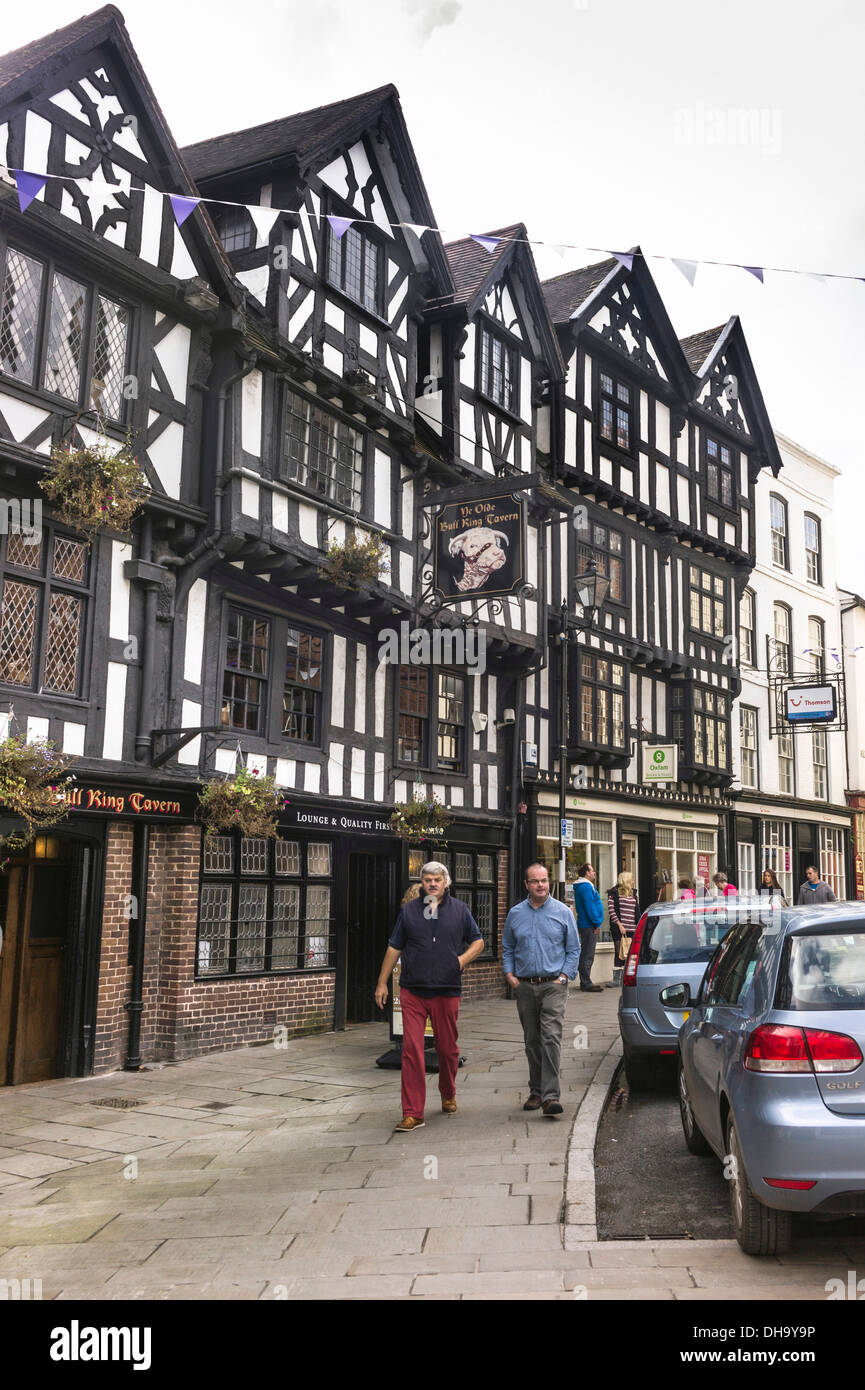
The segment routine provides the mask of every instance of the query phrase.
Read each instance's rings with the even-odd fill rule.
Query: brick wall
[[[131,891],[133,831],[131,824],[117,823],[109,826],[105,857],[105,877],[94,1050],[94,1070],[99,1071],[120,1067],[125,1060],[129,1026],[129,1016],[125,1006],[129,996],[130,968],[128,964],[129,924],[127,896]]]
[[[479,959],[470,964],[463,980],[463,1001],[469,1001],[476,999],[505,996],[506,991],[501,962],[501,941],[504,924],[510,905],[508,901],[508,851],[498,851],[497,861],[497,905],[498,911],[497,954],[495,959]]]

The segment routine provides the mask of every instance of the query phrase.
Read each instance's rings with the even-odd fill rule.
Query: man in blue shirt
[[[604,914],[603,902],[595,887],[596,875],[595,869],[589,862],[579,868],[574,890],[574,908],[576,915],[581,949],[579,966],[580,984],[581,991],[600,992],[602,987],[592,983],[591,974],[599,928],[603,922]]]
[[[560,1068],[563,1022],[568,993],[568,982],[575,977],[580,951],[573,914],[565,904],[550,897],[550,887],[547,868],[535,862],[526,871],[527,898],[509,911],[503,931],[503,969],[508,983],[515,989],[519,1016],[523,1029],[529,1072],[530,1094],[522,1109],[530,1111],[542,1108],[545,1116],[554,1117],[562,1113],[560,1101]]]

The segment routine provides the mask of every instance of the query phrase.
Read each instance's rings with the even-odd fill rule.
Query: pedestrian
[[[806,905],[823,904],[837,901],[835,894],[828,884],[820,879],[819,869],[812,864],[806,868],[806,881],[801,885],[797,901],[798,905]]]
[[[590,863],[585,863],[577,870],[577,878],[574,888],[574,906],[579,934],[580,946],[579,968],[580,990],[590,992],[600,992],[602,987],[592,983],[591,973],[599,931],[604,915],[603,903],[596,888],[596,871]]]
[[[640,914],[632,875],[623,871],[618,878],[616,886],[608,892],[608,912],[615,949],[612,987],[621,984],[623,970]]]
[[[401,959],[400,995],[403,1023],[401,1092],[403,1117],[394,1129],[405,1132],[423,1127],[426,1093],[424,1038],[427,1015],[431,1020],[439,1066],[439,1089],[444,1113],[450,1115],[457,1113],[455,1087],[459,1056],[457,1026],[463,969],[484,949],[483,937],[467,905],[448,892],[451,881],[446,865],[433,860],[421,868],[421,894],[402,905],[382,963],[375,993],[376,1005],[382,1010],[387,1002],[388,984],[397,960]]]
[[[765,868],[762,873],[761,886],[761,895],[770,894],[770,906],[777,907],[787,907],[789,904],[775,873],[771,868]]]
[[[677,900],[688,899],[696,900],[695,884],[695,880],[687,875],[681,875],[678,879],[678,883],[676,897]]]
[[[560,1101],[560,1072],[562,1033],[569,983],[576,975],[580,951],[573,913],[567,905],[551,897],[548,873],[544,864],[532,863],[526,873],[527,899],[512,907],[507,916],[502,937],[503,970],[508,983],[515,991],[529,1069],[529,1096],[522,1108],[528,1112],[542,1108],[545,1116],[554,1117],[564,1111]]]
[[[738,895],[738,888],[728,881],[726,874],[719,871],[713,877],[713,882],[716,888],[716,896],[725,896]]]

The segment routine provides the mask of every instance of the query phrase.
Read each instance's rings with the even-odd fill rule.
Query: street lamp
[[[562,652],[562,663],[560,685],[560,738],[559,761],[560,795],[559,802],[560,822],[559,845],[559,894],[562,901],[566,899],[566,849],[565,844],[566,798],[568,763],[568,647],[570,640],[570,618],[568,602],[566,598],[561,604],[561,631],[558,637]],[[575,621],[582,632],[590,631],[609,591],[609,579],[599,573],[593,561],[586,572],[577,577],[574,587],[575,602],[583,613]]]

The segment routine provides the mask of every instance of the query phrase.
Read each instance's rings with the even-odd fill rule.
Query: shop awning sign
[[[642,783],[666,783],[678,781],[678,744],[673,743],[666,745],[644,745],[642,749]]]
[[[791,722],[832,722],[837,716],[837,691],[834,685],[805,685],[785,688],[785,718]]]

